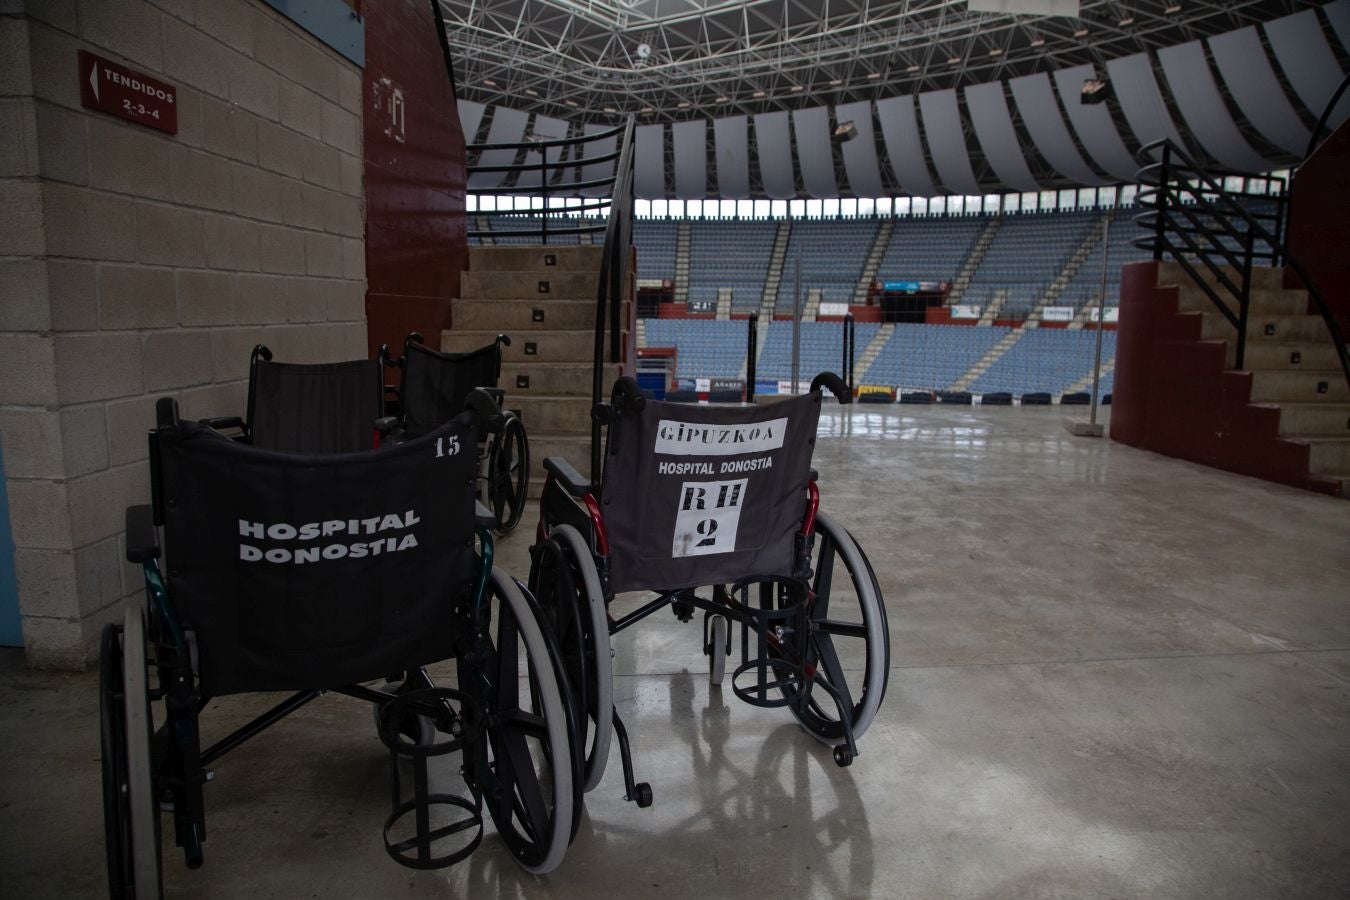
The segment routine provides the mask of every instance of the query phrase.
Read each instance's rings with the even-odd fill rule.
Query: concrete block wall
[[[124,600],[142,590],[139,571],[123,563],[123,507],[149,499],[146,435],[156,398],[172,394],[190,417],[242,414],[250,348],[266,342],[283,361],[312,362],[361,357],[366,351],[360,69],[257,0],[0,0],[0,303],[0,425],[27,657],[37,666],[83,667],[92,658],[101,624],[119,616]],[[76,58],[81,47],[176,85],[180,132],[171,136],[80,107]]]

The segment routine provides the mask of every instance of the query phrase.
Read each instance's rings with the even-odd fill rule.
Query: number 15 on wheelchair
[[[635,779],[626,727],[613,706],[611,639],[667,606],[686,623],[701,609],[703,652],[709,657],[711,684],[722,684],[728,658],[737,655],[730,681],[735,696],[757,707],[786,707],[808,733],[830,747],[836,764],[850,766],[886,692],[890,662],[888,621],[872,565],[851,534],[823,511],[811,459],[824,388],[845,404],[853,399],[841,379],[829,372],[817,376],[807,394],[760,406],[688,405],[647,400],[631,377],[617,380],[609,403],[598,405],[593,415],[606,427],[602,479],[593,484],[563,458],[547,458],[529,586],[558,637],[563,669],[579,715],[585,790],[594,789],[603,776],[613,736],[617,736],[628,799],[644,807],[653,802],[650,784]],[[630,612],[616,616],[612,605],[618,593],[654,592]]]

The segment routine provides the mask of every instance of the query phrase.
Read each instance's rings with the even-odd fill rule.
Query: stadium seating
[[[1076,382],[1090,374],[1094,358],[1096,334],[1095,330],[1076,330],[1033,328],[1027,330],[1017,342],[972,383],[970,390],[975,393],[1008,392],[1016,396],[1034,392],[1062,393]],[[1105,331],[1103,335],[1103,362],[1115,357],[1115,331]],[[1108,373],[1103,379],[1102,392],[1110,392],[1112,379]]]
[[[842,324],[838,322],[802,322],[801,329],[799,374],[805,381],[824,370],[840,372],[842,365]],[[769,379],[791,379],[792,322],[779,321],[771,323],[766,333],[761,329],[763,348],[757,366],[757,377]],[[858,323],[855,327],[855,351],[858,357],[876,335],[881,326],[877,323]]]
[[[636,248],[637,260],[637,277],[645,279],[674,279],[676,274],[677,225],[674,221],[639,219],[633,223],[633,242]]]
[[[908,389],[931,390],[946,390],[965,373],[1008,332],[1008,328],[909,324],[897,324],[877,358],[861,379],[862,383],[888,385]]]
[[[997,290],[1007,291],[1007,297],[1000,317],[1023,319],[1034,309],[1102,213],[1094,211],[1065,213],[1024,213],[1006,215],[977,270],[966,293],[966,301],[984,306]]]
[[[793,223],[775,309],[779,313],[792,313],[796,288],[796,264],[800,254],[802,278],[801,301],[805,307],[810,290],[821,290],[823,302],[850,302],[875,239],[879,224],[878,219],[840,219],[835,220],[798,220]]]
[[[954,281],[980,233],[987,225],[989,218],[981,215],[946,217],[908,217],[896,219],[889,243],[876,276],[877,281]]]
[[[738,313],[752,313],[759,310],[778,223],[765,220],[710,220],[696,223],[691,230],[689,292],[689,301],[716,301],[719,288],[730,288],[732,292],[732,311]]]

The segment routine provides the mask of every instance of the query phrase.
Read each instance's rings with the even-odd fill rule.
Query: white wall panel
[[[877,148],[873,125],[872,103],[868,100],[839,105],[835,107],[835,121],[838,126],[851,121],[857,129],[857,136],[844,142],[841,148],[850,191],[857,197],[882,197],[884,192],[877,155]]]
[[[772,199],[788,199],[796,197],[796,190],[787,112],[773,112],[755,115],[754,120],[755,141],[764,193]]]
[[[460,99],[457,103],[457,108],[465,143],[470,144],[475,142],[477,133],[486,108],[484,104]]]
[[[618,136],[612,136],[581,144],[579,159],[608,155],[615,152],[618,142]],[[581,182],[613,177],[617,166],[617,161],[612,159],[608,161],[593,163],[581,166]],[[613,186],[582,188],[579,193],[588,197],[609,197]],[[589,135],[612,130],[613,126],[596,123],[584,126],[583,133]]]
[[[837,197],[839,193],[831,147],[828,109],[823,106],[792,111],[793,129],[798,161],[801,171],[804,188],[809,195],[816,198]]]
[[[1122,141],[1106,104],[1088,106],[1081,103],[1081,89],[1084,81],[1098,77],[1095,69],[1090,63],[1054,71],[1054,78],[1061,102],[1078,138],[1088,153],[1102,169],[1119,179],[1132,182],[1139,167]]]
[[[713,120],[715,152],[715,166],[718,195],[724,199],[745,199],[750,197],[748,142],[748,119],[744,115]]]
[[[486,143],[517,143],[522,141],[529,114],[522,111],[496,106],[493,110],[493,116]],[[518,153],[514,150],[493,150],[483,152],[476,164],[482,166],[492,166],[509,165],[513,163]],[[468,189],[497,187],[503,183],[507,173],[499,172],[487,172],[476,174],[470,177],[467,185]]]
[[[675,193],[679,199],[704,199],[707,194],[707,121],[702,119],[674,123],[672,127]]]
[[[530,133],[544,140],[554,140],[566,138],[569,124],[563,120],[536,114]],[[524,162],[531,167],[518,176],[515,186],[532,191],[538,188],[541,182],[539,170],[535,167],[540,165],[541,155],[538,151],[527,151]],[[547,149],[545,154],[550,164],[558,163],[564,148],[560,147],[552,147]]]
[[[1021,148],[1007,105],[1002,82],[991,82],[964,88],[966,104],[971,116],[975,131],[985,157],[1005,185],[1019,191],[1034,191],[1040,187],[1031,172]]]
[[[876,107],[887,152],[895,175],[903,190],[912,196],[931,197],[938,193],[926,162],[926,155],[920,138],[914,100],[913,96],[889,97],[878,101]]]
[[[1158,54],[1173,97],[1192,134],[1211,156],[1225,166],[1243,172],[1265,172],[1271,167],[1245,139],[1231,116],[1219,91],[1200,41],[1193,41],[1160,50]]]
[[[1281,86],[1255,28],[1247,27],[1209,38],[1208,42],[1216,63],[1231,95],[1247,119],[1271,143],[1293,154],[1303,155],[1310,137],[1310,129],[1304,125]]]
[[[665,126],[660,124],[635,127],[634,187],[636,196],[643,199],[658,199],[666,196],[664,141]]]
[[[980,193],[970,162],[968,149],[965,141],[955,89],[919,94],[919,105],[931,158],[944,188],[966,196]]]
[[[1264,28],[1281,67],[1300,98],[1314,118],[1320,117],[1333,95],[1343,76],[1323,32],[1315,11],[1311,9],[1265,23]],[[1334,129],[1350,112],[1350,96],[1343,96],[1327,123],[1328,129]]]
[[[1033,142],[1046,160],[1060,175],[1085,185],[1099,185],[1107,181],[1095,173],[1076,147],[1061,114],[1048,76],[1042,73],[1012,79],[1009,83],[1022,120]]]
[[[1159,139],[1166,139],[1183,149],[1189,149],[1174,124],[1160,91],[1147,52],[1110,60],[1107,63],[1108,76],[1123,113],[1137,141],[1136,149]]]

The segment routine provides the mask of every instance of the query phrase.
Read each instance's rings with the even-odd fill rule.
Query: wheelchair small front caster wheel
[[[836,765],[842,768],[850,766],[853,762],[854,756],[846,746],[840,745],[833,748],[833,757]]]
[[[634,801],[640,809],[650,807],[653,801],[653,794],[649,783],[642,782],[635,785],[633,795],[630,799]]]

